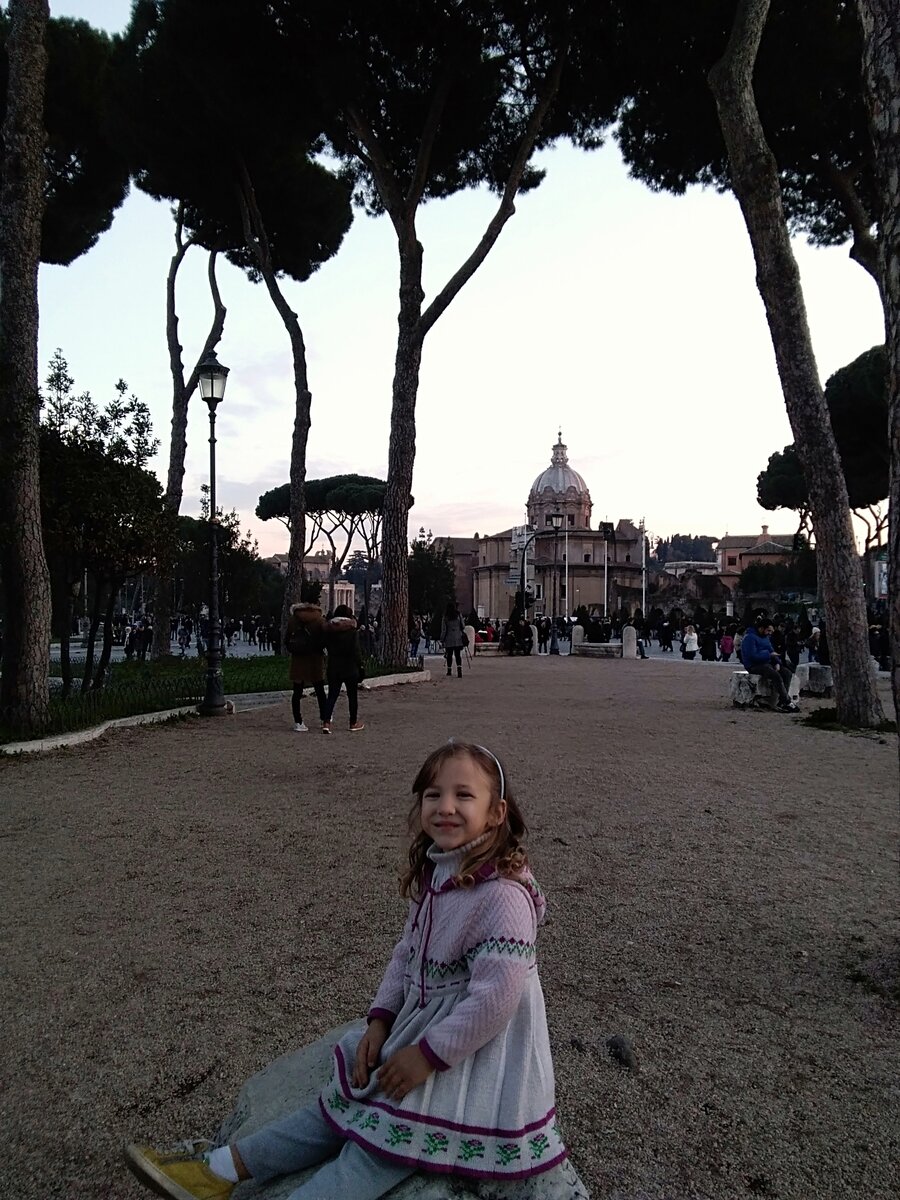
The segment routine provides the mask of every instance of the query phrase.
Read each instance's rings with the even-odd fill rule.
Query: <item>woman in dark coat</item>
[[[449,602],[446,608],[442,624],[440,639],[444,647],[447,666],[446,676],[452,676],[452,660],[455,655],[458,676],[462,678],[461,650],[466,643],[463,620],[455,603]]]
[[[347,605],[340,605],[335,608],[333,618],[325,623],[325,644],[327,652],[327,665],[328,693],[326,710],[323,720],[322,733],[332,734],[332,716],[342,685],[346,688],[351,732],[361,731],[366,727],[358,719],[358,685],[364,677],[364,668],[357,623]]]
[[[319,605],[308,603],[293,604],[286,629],[285,646],[291,655],[289,677],[293,685],[292,706],[295,732],[307,732],[308,728],[302,719],[301,702],[304,686],[313,687],[318,703],[320,720],[326,721],[325,666],[324,652],[325,642],[325,622]]]

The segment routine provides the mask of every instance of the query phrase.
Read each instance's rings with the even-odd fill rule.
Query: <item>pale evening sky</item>
[[[559,426],[573,467],[585,477],[593,500],[593,520],[645,517],[650,532],[720,535],[795,527],[793,513],[768,513],[756,504],[756,475],[791,438],[746,230],[734,198],[694,188],[684,197],[657,195],[629,178],[613,141],[590,155],[563,145],[540,156],[548,175],[537,191],[522,197],[490,256],[426,338],[421,377],[411,536],[423,525],[438,534],[492,533],[522,522],[529,485],[548,463]],[[165,279],[174,245],[170,209],[134,189],[95,248],[69,267],[40,267],[40,378],[56,346],[63,350],[78,390],[106,400],[120,377],[150,406],[161,449],[152,467],[165,479],[172,397],[165,336]],[[358,214],[339,252],[305,284],[282,284],[304,330],[313,403],[307,477],[353,472],[385,477],[397,304],[397,258],[389,221]],[[287,533],[279,522],[261,523],[252,515],[260,493],[287,481],[294,402],[289,341],[265,292],[223,261],[218,274],[228,314],[218,355],[232,371],[218,417],[218,494],[221,507],[238,509],[265,554],[287,550]],[[822,380],[883,338],[883,321],[875,284],[841,249],[820,250],[795,242]],[[494,197],[479,191],[428,204],[420,214],[419,235],[425,249],[425,287],[429,300],[475,246],[496,206]],[[211,316],[203,251],[190,252],[179,275],[178,308],[186,366],[194,363]],[[195,514],[208,472],[207,409],[198,398],[192,401],[183,510]],[[76,16],[115,33],[128,21],[130,0],[72,0],[50,4],[53,16]]]

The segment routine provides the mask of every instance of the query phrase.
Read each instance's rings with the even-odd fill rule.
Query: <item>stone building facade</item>
[[[473,589],[475,610],[485,618],[508,618],[522,579],[523,540],[528,583],[534,598],[528,612],[537,616],[571,614],[582,604],[594,612],[634,611],[641,604],[641,532],[629,518],[591,528],[593,503],[585,479],[569,464],[566,445],[561,442],[561,431],[557,443],[552,447],[550,465],[535,478],[526,500],[527,527],[524,531],[512,529],[473,539]],[[556,512],[562,515],[561,527],[555,532],[551,518]]]

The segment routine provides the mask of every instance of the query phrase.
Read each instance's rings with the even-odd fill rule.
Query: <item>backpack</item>
[[[321,646],[319,640],[307,624],[299,622],[287,636],[285,644],[288,653],[294,656],[303,656],[321,653]]]

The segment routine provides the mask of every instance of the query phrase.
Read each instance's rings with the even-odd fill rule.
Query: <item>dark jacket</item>
[[[327,652],[327,675],[329,682],[356,681],[363,677],[363,659],[356,620],[348,617],[336,617],[325,623],[325,644]]]
[[[464,626],[462,616],[458,614],[454,617],[443,617],[440,639],[445,649],[452,649],[461,648],[465,645]]]
[[[310,632],[313,649],[311,653],[300,655],[291,655],[289,677],[292,683],[316,684],[325,681],[325,623],[321,608],[317,605],[309,603],[300,603],[292,606],[291,613],[286,629],[286,643],[289,644],[291,635],[300,625],[305,625]]]

